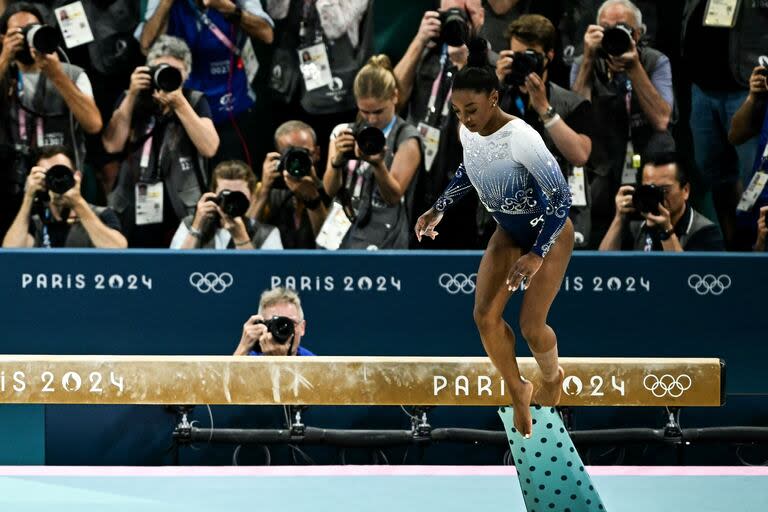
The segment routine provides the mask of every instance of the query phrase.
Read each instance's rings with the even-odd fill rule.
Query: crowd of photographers
[[[500,107],[536,128],[559,164],[571,188],[577,248],[608,250],[766,250],[768,203],[768,31],[768,8],[760,2],[686,0],[678,6],[645,1],[440,0],[424,12],[415,35],[397,63],[374,51],[373,0],[150,0],[146,2],[49,0],[45,2],[0,1],[0,232],[4,247],[143,247],[231,249],[482,249],[493,229],[493,220],[470,194],[445,218],[440,237],[417,245],[411,232],[414,219],[437,199],[462,160],[457,119],[450,106],[452,77],[467,62],[467,40],[479,36],[486,40],[501,88]],[[246,323],[242,348],[265,333],[268,325]],[[301,327],[299,304],[294,326]]]

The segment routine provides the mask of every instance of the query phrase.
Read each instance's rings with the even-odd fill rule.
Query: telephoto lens
[[[176,68],[167,64],[158,64],[160,65],[150,67],[149,73],[152,79],[153,87],[157,90],[161,90],[165,92],[171,92],[180,88],[183,82],[182,73]]]
[[[46,171],[45,178],[46,186],[48,190],[60,195],[65,193],[75,186],[75,180],[73,172],[70,168],[64,165],[55,165]]]
[[[226,189],[220,192],[215,198],[211,198],[210,200],[216,203],[228,217],[235,218],[244,216],[250,206],[250,202],[245,194],[239,191],[233,191]]]
[[[467,43],[469,36],[470,30],[468,17],[466,11],[460,8],[451,8],[444,11],[439,11],[441,26],[441,31],[438,39],[438,43],[444,43],[454,47],[459,47]]]
[[[42,24],[31,24],[22,29],[26,44],[30,48],[34,48],[37,52],[45,54],[53,54],[59,46],[59,35],[57,30],[50,26]]]
[[[632,43],[632,27],[623,23],[605,29],[601,46],[606,53],[612,56],[619,56],[629,51]]]

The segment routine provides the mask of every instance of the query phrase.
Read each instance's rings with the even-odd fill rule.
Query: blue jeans
[[[708,189],[721,184],[732,183],[740,180],[746,184],[751,177],[753,164],[758,145],[758,138],[756,137],[736,147],[732,146],[727,139],[732,117],[747,97],[748,91],[731,92],[705,91],[693,83],[692,88],[692,105],[690,123],[693,139],[695,161],[704,185]]]

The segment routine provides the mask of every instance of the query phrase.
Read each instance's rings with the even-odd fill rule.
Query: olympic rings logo
[[[197,289],[201,293],[206,294],[210,292],[217,294],[221,294],[222,293],[233,284],[233,275],[227,272],[219,274],[211,272],[205,273],[195,272],[190,275],[189,280],[190,285]]]
[[[720,295],[732,285],[732,280],[729,276],[724,274],[719,276],[708,274],[701,276],[697,274],[692,274],[688,279],[688,284],[690,288],[694,290],[697,294],[702,296],[710,294],[716,296]]]
[[[475,293],[477,273],[468,274],[460,273],[453,275],[444,272],[439,278],[439,285],[446,290],[449,294],[454,295],[459,293],[470,294]]]
[[[680,398],[686,391],[690,389],[692,385],[692,378],[686,374],[681,374],[677,378],[667,373],[660,377],[653,374],[647,374],[643,381],[643,384],[646,390],[650,391],[655,397],[660,398],[667,396],[674,398]]]

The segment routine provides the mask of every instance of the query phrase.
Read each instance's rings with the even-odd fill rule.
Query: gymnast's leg
[[[482,259],[478,272],[474,311],[474,318],[484,347],[494,365],[501,374],[512,397],[515,426],[523,436],[531,435],[532,423],[530,409],[533,387],[531,383],[521,378],[515,354],[515,335],[502,316],[511,293],[505,282],[512,265],[520,256],[521,250],[501,227],[497,227],[489,242]]]
[[[547,323],[548,312],[560,288],[571,256],[574,240],[573,224],[568,220],[556,242],[545,258],[540,268],[530,281],[525,291],[520,314],[520,324],[521,332],[538,364],[543,375],[542,386],[536,390],[535,402],[547,406],[554,406],[559,403],[564,375],[562,368],[558,364],[557,338],[554,331]]]

